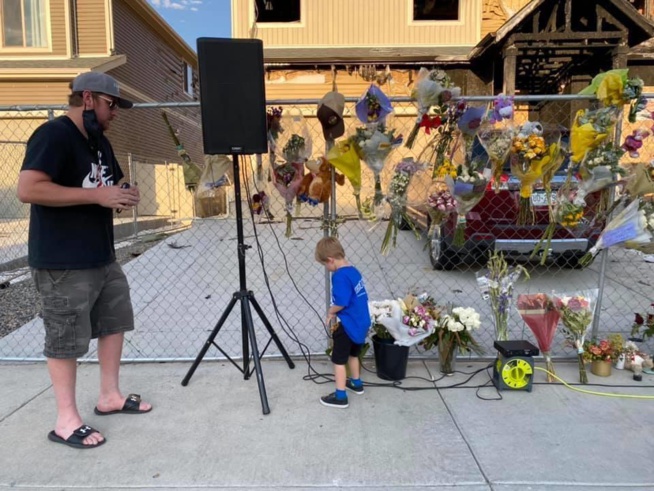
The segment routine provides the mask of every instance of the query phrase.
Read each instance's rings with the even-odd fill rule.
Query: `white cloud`
[[[149,0],[152,5],[157,8],[169,9],[178,10],[185,10],[189,9],[193,11],[198,11],[198,7],[190,7],[193,5],[201,5],[203,0],[179,0],[175,1],[171,0]]]

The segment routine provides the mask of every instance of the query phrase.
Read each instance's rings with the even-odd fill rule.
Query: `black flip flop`
[[[137,394],[130,394],[127,398],[124,404],[122,409],[115,410],[111,411],[102,411],[97,408],[97,405],[94,409],[94,412],[96,415],[103,416],[122,413],[123,414],[142,414],[150,412],[152,409],[152,407],[146,410],[141,410],[140,407],[141,397]]]
[[[82,425],[74,431],[72,435],[68,439],[64,439],[56,434],[54,430],[48,434],[48,439],[53,442],[62,444],[79,449],[87,449],[96,448],[107,442],[106,438],[100,442],[95,444],[89,445],[84,444],[83,441],[90,435],[99,431],[87,425]]]

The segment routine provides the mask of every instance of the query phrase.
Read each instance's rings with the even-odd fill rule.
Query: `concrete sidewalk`
[[[123,391],[139,393],[156,407],[149,415],[100,417],[93,414],[98,380],[98,365],[82,364],[78,376],[78,400],[85,422],[101,430],[109,441],[103,447],[83,452],[49,442],[45,437],[54,425],[54,398],[44,364],[0,364],[0,488],[33,489],[129,489],[312,490],[319,489],[380,490],[549,490],[654,489],[653,448],[654,399],[631,399],[583,394],[561,385],[537,384],[532,392],[516,391],[498,393],[493,387],[475,388],[490,382],[486,370],[477,375],[464,388],[434,390],[433,376],[439,378],[437,361],[409,361],[409,376],[401,386],[429,389],[412,391],[370,386],[362,396],[350,394],[350,408],[341,410],[320,406],[318,398],[333,389],[332,383],[320,386],[303,379],[308,370],[304,360],[296,360],[297,368],[291,371],[283,361],[263,360],[263,372],[272,413],[263,416],[255,377],[247,381],[229,362],[203,362],[186,388],[179,384],[190,367],[190,363],[132,364],[123,367]],[[633,382],[630,372],[614,370],[612,377],[604,380],[589,373],[590,382],[633,386],[618,388],[586,386],[587,390],[654,397],[654,376],[644,375],[643,382]],[[578,380],[577,364],[557,363],[557,374],[569,382]],[[463,382],[469,377],[461,373],[435,382],[440,388]],[[457,368],[469,373],[484,367],[484,363],[459,361]],[[313,360],[314,368],[321,373],[330,373],[330,363]],[[362,378],[369,383],[387,383],[366,371]],[[544,382],[544,372],[536,371],[535,382]]]

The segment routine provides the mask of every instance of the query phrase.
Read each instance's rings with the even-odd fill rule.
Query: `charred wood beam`
[[[577,41],[589,39],[621,39],[628,31],[611,31],[605,32],[591,31],[593,32],[546,33],[517,33],[513,34],[515,41]]]

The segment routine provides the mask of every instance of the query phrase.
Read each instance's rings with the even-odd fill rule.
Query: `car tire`
[[[559,267],[563,269],[583,269],[584,267],[578,261],[586,254],[583,252],[569,252],[557,255],[554,259],[555,264]],[[588,265],[592,264],[592,260],[590,264]]]
[[[459,263],[459,259],[456,253],[448,249],[442,236],[441,229],[440,227],[435,227],[429,238],[429,256],[432,267],[436,270],[453,270]]]

